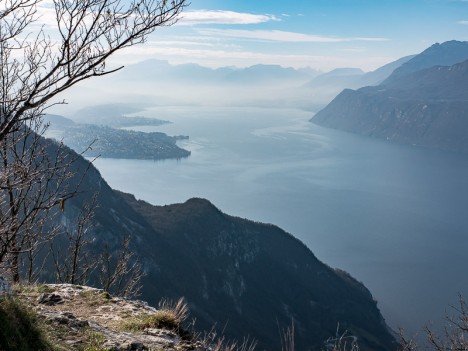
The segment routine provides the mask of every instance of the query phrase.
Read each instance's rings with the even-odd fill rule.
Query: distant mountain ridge
[[[310,111],[317,111],[328,103],[344,88],[358,88],[369,85],[376,85],[388,77],[394,69],[411,57],[392,62],[372,72],[364,72],[358,68],[341,68],[325,73],[309,67],[303,68],[284,67],[277,65],[259,64],[244,68],[232,67],[211,68],[193,64],[172,64],[167,61],[152,59],[129,65],[114,75],[105,77],[93,83],[97,90],[114,97],[120,94],[119,102],[140,101],[143,105],[152,102],[159,106],[195,105],[256,107],[304,109]],[[114,100],[109,96],[108,104]]]
[[[403,64],[394,71],[390,77],[381,84],[386,85],[407,75],[415,72],[421,70],[435,66],[450,66],[468,59],[468,46],[467,42],[453,40],[442,43],[437,43],[433,45]]]
[[[468,129],[468,42],[451,42],[436,44],[410,60],[399,68],[379,86],[362,88],[357,90],[344,90],[328,105],[311,119],[313,123],[332,128],[403,143],[460,152],[468,152],[468,139],[465,134]],[[454,61],[459,62],[448,66],[441,64]],[[452,49],[455,54],[449,55]]]
[[[115,75],[116,79],[122,81],[142,80],[158,82],[158,80],[187,81],[197,81],[204,84],[236,84],[248,82],[253,83],[260,84],[265,81],[278,80],[306,80],[318,75],[322,72],[311,69],[296,69],[289,67],[284,67],[277,65],[258,64],[244,68],[227,67],[215,68],[210,68],[194,64],[186,64],[172,65],[167,61],[152,59],[127,66],[123,71]]]
[[[319,101],[328,103],[344,89],[355,89],[367,86],[374,86],[379,84],[390,76],[394,70],[415,56],[407,56],[387,64],[373,71],[366,73],[359,69],[353,68],[340,68],[317,76],[304,85],[305,91],[309,92],[311,99],[318,99]]]
[[[289,81],[306,82],[305,86],[314,87],[318,84],[331,84],[335,79],[338,83],[340,78],[351,79],[354,86],[377,85],[390,76],[393,71],[416,55],[407,56],[387,64],[373,71],[365,72],[358,68],[338,68],[325,73],[311,68],[304,68],[298,69],[277,65],[259,64],[243,68],[228,67],[212,68],[201,66],[197,64],[183,64],[175,65],[163,60],[151,59],[127,66],[123,71],[117,73],[113,79],[120,81],[152,81],[156,84],[160,81],[172,80],[176,81],[199,82],[203,84],[242,84],[246,83],[257,84],[272,81]]]
[[[359,85],[363,87],[367,86],[376,85],[380,84],[386,79],[397,69],[407,62],[415,57],[417,55],[409,55],[389,63],[373,71],[365,73],[359,80]]]

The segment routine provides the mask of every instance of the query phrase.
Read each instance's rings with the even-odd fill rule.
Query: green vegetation
[[[36,286],[37,290],[37,292],[41,294],[44,293],[51,293],[55,290],[54,289],[44,284],[41,284]]]
[[[172,330],[177,330],[180,326],[176,321],[173,314],[169,311],[159,311],[154,314],[146,314],[135,317],[123,323],[122,328],[123,330],[136,333],[141,332],[149,328],[154,328]]]
[[[17,284],[13,286],[13,290],[17,293],[19,294],[32,296],[36,297],[44,293],[50,293],[54,292],[54,289],[49,286],[45,284]]]
[[[91,290],[85,290],[81,292],[80,291],[80,296],[86,301],[89,306],[97,306],[105,304],[111,301],[112,297],[111,296],[108,292],[96,293],[95,291]]]
[[[103,333],[87,331],[87,336],[89,344],[88,346],[84,347],[83,351],[108,351],[108,349],[103,346],[105,341],[105,339]]]
[[[0,351],[16,350],[27,351],[40,351],[57,350],[57,348],[53,347],[41,322],[35,313],[31,310],[27,308],[16,298],[7,297],[0,302]]]

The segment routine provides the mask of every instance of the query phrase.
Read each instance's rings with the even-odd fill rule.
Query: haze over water
[[[226,213],[280,226],[304,242],[319,259],[331,266],[348,271],[369,288],[388,323],[394,328],[403,327],[410,332],[417,331],[429,321],[440,322],[449,304],[457,300],[457,293],[468,293],[468,282],[466,278],[466,249],[468,242],[468,161],[467,156],[392,144],[323,128],[308,122],[311,114],[300,110],[245,108],[159,107],[146,115],[171,120],[172,124],[156,127],[141,127],[136,129],[147,131],[161,131],[171,135],[189,135],[191,140],[178,143],[193,152],[189,159],[161,161],[99,159],[94,163],[112,187],[132,194],[155,205],[183,202],[192,197],[205,197]]]

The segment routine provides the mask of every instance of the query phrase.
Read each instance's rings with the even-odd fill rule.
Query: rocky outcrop
[[[146,318],[156,315],[161,311],[141,301],[133,301],[117,297],[113,297],[99,289],[83,286],[67,284],[49,284],[37,286],[24,287],[17,292],[20,299],[51,327],[51,334],[56,341],[70,350],[79,350],[86,346],[92,345],[97,349],[116,351],[143,350],[195,350],[202,351],[207,350],[208,345],[204,345],[187,334],[181,335],[180,330],[145,327],[140,330],[129,331],[129,321],[134,320],[136,324],[142,317]]]

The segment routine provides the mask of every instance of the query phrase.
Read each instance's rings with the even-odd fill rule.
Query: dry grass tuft
[[[229,341],[223,336],[218,336],[217,332],[213,328],[210,332],[205,334],[204,337],[198,337],[200,342],[207,350],[214,351],[254,351],[256,347],[257,341],[246,338],[240,343],[236,341]]]
[[[326,351],[359,351],[359,346],[357,342],[357,337],[351,335],[346,331],[340,334],[340,327],[338,323],[335,338],[329,338],[326,342]]]
[[[280,331],[281,350],[284,351],[295,351],[295,338],[294,321],[292,320],[290,326],[281,332]]]
[[[188,318],[189,312],[188,306],[184,298],[182,297],[175,303],[171,300],[166,299],[162,299],[159,303],[158,307],[160,311],[164,311],[164,312],[172,314],[175,322],[180,325]]]
[[[141,332],[147,329],[153,328],[156,329],[165,329],[175,331],[179,333],[183,330],[182,324],[188,316],[188,308],[187,304],[183,298],[174,303],[169,300],[162,300],[159,305],[159,310],[152,314],[146,314],[137,316],[123,323],[122,328],[124,330],[134,332]]]

